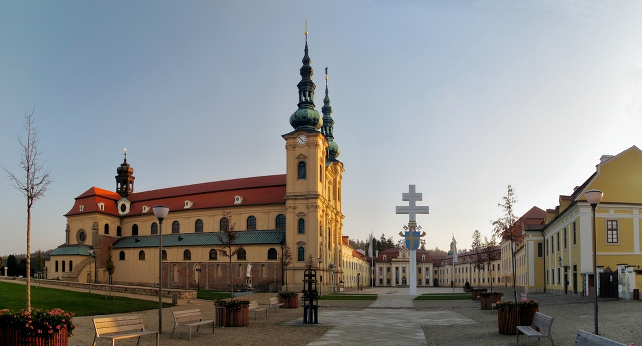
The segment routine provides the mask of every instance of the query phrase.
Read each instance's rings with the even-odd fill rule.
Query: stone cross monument
[[[415,192],[415,185],[409,185],[409,193],[402,193],[402,201],[409,201],[409,206],[396,206],[396,214],[409,214],[409,220],[408,225],[404,227],[405,232],[399,232],[400,236],[404,237],[406,245],[409,251],[410,261],[409,279],[410,289],[410,295],[417,295],[417,281],[416,258],[416,250],[419,246],[421,237],[425,236],[425,231],[420,234],[421,226],[417,227],[416,214],[429,214],[429,206],[417,206],[416,201],[422,201],[422,194]]]

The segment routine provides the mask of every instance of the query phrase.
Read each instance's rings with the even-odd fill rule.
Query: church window
[[[151,234],[158,234],[158,224],[157,222],[153,222],[151,226]]]
[[[215,249],[211,249],[209,252],[209,260],[217,260],[217,251]]]
[[[109,234],[109,224],[105,224],[104,227],[104,234]]]
[[[145,253],[142,249],[140,252],[139,250],[139,259],[140,261],[144,261],[145,259]]]
[[[246,253],[245,249],[242,249],[242,248],[238,250],[237,255],[237,260],[246,260]]]
[[[119,260],[125,260],[125,253],[124,251],[120,251],[119,256]]]
[[[298,223],[298,234],[305,234],[305,220],[303,218],[299,218]]]
[[[297,254],[298,252],[297,260],[300,261],[305,261],[305,252],[304,247],[300,246],[298,249]]]
[[[62,264],[62,272],[64,273],[66,271],[65,268],[65,262],[63,259]]]
[[[174,221],[172,224],[172,233],[180,233],[180,223],[178,221]]]
[[[121,226],[117,226],[117,234],[115,235],[119,236],[122,236],[122,230]]]
[[[195,232],[203,232],[203,221],[201,219],[197,219],[195,222]]]
[[[306,165],[305,161],[300,161],[299,160],[297,169],[298,175],[298,179],[306,179]]]
[[[256,230],[256,217],[252,215],[250,215],[247,219],[247,225],[246,229],[249,230]]]
[[[421,274],[421,267],[418,267],[417,270],[418,274]]]
[[[72,260],[69,260],[69,271],[72,272],[73,270],[73,264]]]
[[[321,165],[319,165],[319,178],[320,182],[323,182],[323,166]]]
[[[184,251],[183,256],[183,260],[188,261],[192,260],[191,259],[191,251],[187,249],[185,250]]]
[[[166,262],[167,258],[167,254],[166,250],[163,250],[162,253],[162,260],[165,260]]]
[[[281,214],[278,214],[276,218],[276,227],[274,227],[278,230],[285,230],[286,226],[286,220],[285,215]]]
[[[277,250],[273,248],[270,248],[268,251],[267,255],[267,259],[270,260],[277,260]]]
[[[237,277],[240,278],[242,277],[243,269],[243,268],[242,264],[238,264],[237,267]]]
[[[135,224],[133,225],[132,226],[132,236],[137,236],[138,234],[138,226],[139,225]]]
[[[224,217],[220,219],[220,228],[219,226],[220,231],[225,231],[229,230],[229,220],[225,217]]]

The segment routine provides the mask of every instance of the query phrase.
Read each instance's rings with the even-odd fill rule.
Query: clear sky
[[[45,196],[33,208],[32,250],[49,250],[65,242],[65,217],[76,197],[93,186],[115,191],[115,175],[126,147],[138,191],[228,179],[286,173],[283,134],[292,131],[288,118],[297,108],[297,92],[307,19],[318,112],[323,104],[324,68],[328,67],[335,133],[345,168],[343,186],[344,234],[356,239],[399,233],[409,218],[394,213],[409,185],[415,184],[431,214],[416,217],[426,234],[427,247],[447,249],[454,234],[461,248],[469,247],[474,230],[490,236],[492,220],[502,215],[498,204],[510,183],[516,190],[518,216],[534,207],[555,208],[559,195],[568,195],[592,174],[602,154],[616,154],[634,145],[642,146],[642,1],[559,0],[401,1],[330,0],[318,1],[13,1],[0,4],[0,164],[19,175],[20,149],[15,134],[23,135],[23,115],[34,108],[45,162],[56,179]],[[26,201],[3,175],[0,184],[0,256],[26,252]]]

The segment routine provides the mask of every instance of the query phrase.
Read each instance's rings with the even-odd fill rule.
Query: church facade
[[[114,284],[153,286],[158,283],[158,258],[162,257],[162,287],[220,289],[228,287],[229,273],[236,288],[246,287],[249,282],[256,289],[277,290],[287,283],[290,290],[298,290],[303,278],[303,272],[310,264],[316,268],[321,289],[326,291],[332,283],[341,282],[345,263],[349,263],[342,254],[342,233],[343,229],[342,192],[343,163],[337,160],[340,147],[334,142],[332,110],[326,84],[322,115],[315,110],[315,89],[306,33],[306,40],[300,75],[297,110],[288,118],[293,130],[284,134],[286,162],[285,174],[220,181],[139,192],[134,191],[134,170],[127,161],[127,155],[117,171],[115,191],[92,187],[77,197],[72,208],[66,214],[67,224],[64,244],[55,249],[46,265],[46,278],[80,282],[107,282],[109,278],[107,262],[110,257],[114,265],[112,280]],[[237,237],[231,249],[237,251],[230,257],[219,236],[226,230],[233,230]],[[169,206],[169,213],[162,223],[154,216],[153,207],[157,205]],[[162,231],[163,252],[159,254],[159,235]]]

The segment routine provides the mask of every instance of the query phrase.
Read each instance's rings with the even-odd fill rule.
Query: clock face
[[[297,138],[297,143],[300,145],[302,145],[306,143],[307,139],[308,138],[304,135],[299,135]]]

